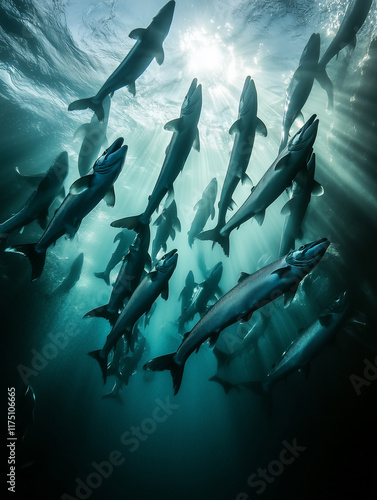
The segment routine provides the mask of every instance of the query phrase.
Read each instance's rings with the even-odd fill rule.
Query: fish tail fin
[[[119,315],[118,312],[112,312],[108,311],[107,306],[108,305],[104,305],[94,309],[90,311],[84,315],[84,318],[93,317],[98,317],[103,318],[109,321],[111,325],[114,325]]]
[[[221,232],[221,227],[217,225],[214,229],[205,231],[197,235],[196,238],[202,240],[206,240],[213,241],[213,247],[216,242],[221,246],[226,256],[229,256],[229,234],[221,235],[220,230]]]
[[[318,68],[318,70],[315,77],[321,86],[326,92],[328,97],[328,109],[332,109],[333,107],[333,84],[328,75],[326,71],[326,68]]]
[[[17,253],[24,255],[28,258],[31,264],[32,268],[32,276],[31,278],[33,282],[36,279],[41,275],[45,263],[46,253],[46,249],[42,252],[37,252],[35,248],[36,244],[24,244],[22,245],[18,245],[13,247],[9,247],[5,249],[6,252]]]
[[[90,97],[92,98],[86,98],[77,100],[73,102],[68,106],[68,110],[70,111],[77,110],[84,110],[89,108],[94,111],[99,121],[103,121],[104,117],[104,110],[102,105],[102,101],[98,103],[99,102],[95,102],[94,97]]]
[[[100,279],[103,279],[107,285],[110,285],[110,277],[108,272],[104,271],[105,272],[100,272],[94,273],[95,276]]]
[[[234,384],[223,379],[222,379],[216,375],[215,375],[208,380],[210,381],[214,381],[219,383],[223,388],[226,394],[228,394],[231,389],[235,389],[235,390],[239,391],[239,389],[238,385]]]
[[[184,369],[184,365],[178,365],[175,361],[174,357],[175,353],[164,355],[153,359],[149,361],[145,364],[143,368],[144,370],[159,371],[170,370],[173,380],[174,394],[176,395],[180,388]]]
[[[125,228],[131,230],[133,230],[138,233],[142,232],[146,227],[148,225],[140,221],[141,215],[136,215],[138,216],[132,216],[117,220],[112,222],[110,226],[120,228]]]
[[[104,382],[105,384],[107,377],[107,356],[105,357],[101,356],[101,350],[97,350],[89,352],[88,351],[88,355],[98,361],[102,374]]]

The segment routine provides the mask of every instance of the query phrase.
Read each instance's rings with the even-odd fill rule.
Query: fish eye
[[[298,249],[301,251],[305,249],[305,245],[303,245]]]

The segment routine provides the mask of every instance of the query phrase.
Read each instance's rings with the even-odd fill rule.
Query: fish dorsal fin
[[[244,280],[250,276],[251,275],[245,272],[241,272],[239,277],[238,279],[238,283],[242,283]]]
[[[200,152],[200,144],[199,131],[197,127],[195,138],[193,143],[193,147],[196,151]]]
[[[165,130],[173,132],[179,132],[183,130],[184,119],[181,117],[180,118],[174,119],[166,123],[164,127]]]
[[[291,270],[291,266],[287,266],[277,269],[270,274],[277,274],[280,279],[281,279],[285,278],[290,271]]]
[[[136,87],[135,82],[132,82],[128,84],[127,87],[129,91],[133,96],[134,98],[136,94]]]
[[[256,133],[264,137],[266,137],[268,133],[267,130],[266,126],[263,122],[263,121],[258,118],[257,117],[256,132]]]
[[[174,228],[172,227],[171,226],[169,234],[171,238],[174,241],[175,240],[176,232]]]
[[[105,203],[106,201],[107,206],[114,207],[115,203],[115,193],[113,185],[105,195],[104,198]]]
[[[159,226],[163,220],[164,219],[166,219],[164,213],[161,213],[154,222],[153,225],[155,226]]]
[[[320,324],[324,327],[325,327],[329,326],[332,317],[331,314],[326,314],[328,315],[321,316],[319,319]]]
[[[240,118],[239,120],[235,121],[232,126],[231,126],[229,130],[229,134],[232,135],[236,133],[240,133],[242,129],[242,123]]]
[[[74,134],[73,138],[75,139],[78,138],[84,138],[86,134],[90,131],[90,123],[85,123],[78,127]]]
[[[156,51],[155,58],[158,65],[162,65],[164,61],[164,53],[163,48],[161,45]]]
[[[262,225],[265,217],[265,212],[260,212],[262,213],[256,214],[254,216],[255,220],[256,220],[260,227]]]
[[[296,205],[294,198],[292,198],[282,207],[281,212],[282,215],[289,215],[294,209],[295,203]]]
[[[90,188],[94,177],[92,173],[89,175],[85,176],[78,179],[71,185],[69,192],[69,194],[73,195],[77,195],[80,194]]]
[[[164,300],[168,300],[169,294],[169,289],[168,282],[167,282],[165,287],[163,289],[161,293],[161,296]]]
[[[313,186],[311,192],[312,195],[315,196],[320,196],[324,194],[324,190],[323,186],[316,181],[313,181]]]
[[[137,40],[142,40],[146,31],[148,31],[144,28],[137,28],[133,30],[132,30],[129,35],[129,38]]]

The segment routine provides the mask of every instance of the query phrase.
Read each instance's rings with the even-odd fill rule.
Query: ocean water
[[[334,110],[327,110],[327,95],[316,81],[303,111],[306,120],[315,112],[320,122],[314,149],[316,156],[316,179],[324,188],[324,195],[311,199],[304,225],[303,243],[326,237],[332,243],[325,257],[303,283],[291,305],[286,310],[278,299],[258,344],[219,372],[222,378],[231,383],[263,379],[302,328],[314,321],[338,295],[347,290],[352,299],[350,314],[359,324],[338,330],[334,340],[313,359],[308,376],[296,372],[275,386],[267,407],[262,396],[241,386],[226,393],[221,385],[209,379],[217,372],[216,356],[206,343],[188,359],[180,392],[174,396],[169,372],[144,373],[141,366],[153,357],[175,351],[181,342],[177,322],[180,312],[179,296],[190,269],[198,283],[204,280],[205,272],[221,260],[224,268],[220,286],[224,294],[236,285],[240,272],[252,273],[278,257],[284,217],[280,212],[288,197],[284,192],[267,210],[263,226],[248,221],[231,235],[230,258],[218,247],[197,239],[191,249],[186,236],[195,215],[194,206],[213,176],[219,185],[216,208],[234,140],[227,131],[237,118],[239,100],[246,75],[253,77],[258,95],[258,115],[267,127],[268,137],[257,136],[247,172],[255,185],[277,156],[286,90],[311,33],[321,34],[321,55],[335,35],[348,4],[347,0],[203,1],[177,0],[173,21],[164,45],[165,59],[161,67],[154,60],[137,82],[135,98],[123,87],[113,96],[107,134],[109,144],[121,136],[129,148],[123,170],[115,184],[116,202],[112,209],[102,201],[84,220],[74,240],[62,238],[48,250],[42,277],[32,283],[30,261],[15,253],[0,254],[4,402],[7,387],[16,387],[16,410],[30,425],[17,451],[16,498],[145,500],[150,499],[214,500],[281,499],[369,500],[376,497],[376,371],[364,372],[377,359],[376,322],[377,121],[376,83],[377,46],[375,1],[358,36],[354,52],[343,49],[326,67],[334,85]],[[3,0],[0,5],[0,75],[1,150],[0,221],[4,221],[22,207],[34,189],[17,174],[16,168],[26,176],[47,171],[61,150],[69,153],[69,172],[65,183],[66,191],[79,176],[77,164],[81,141],[74,138],[75,129],[92,118],[91,110],[67,112],[68,104],[79,98],[93,96],[135,43],[127,36],[133,28],[146,27],[164,3],[157,0],[93,2],[89,1]],[[98,364],[85,353],[101,348],[110,330],[107,320],[96,318],[82,319],[86,312],[107,302],[111,288],[93,275],[105,267],[116,245],[112,242],[119,230],[110,226],[111,221],[143,212],[157,179],[171,135],[163,125],[179,115],[181,104],[194,76],[203,87],[203,105],[199,123],[200,151],[191,150],[183,171],[173,185],[181,229],[174,241],[168,240],[168,250],[178,248],[178,264],[171,280],[168,301],[158,298],[149,325],[142,329],[148,346],[119,399],[103,399],[115,381],[110,376],[104,388]],[[80,280],[66,293],[54,293],[81,251],[85,255]],[[8,245],[36,242],[42,234],[40,226],[34,222],[9,237]],[[21,401],[26,382],[36,392],[33,422],[29,422]],[[249,194],[251,186],[239,184],[233,198],[239,207]],[[281,451],[294,447],[298,446],[286,464]],[[355,376],[363,377],[366,384],[355,390]],[[50,219],[59,204],[56,200],[49,213]],[[153,241],[156,230],[153,214],[151,228]],[[112,271],[111,282],[115,281],[119,266]],[[250,324],[263,319],[257,312]],[[269,479],[260,479],[265,469]]]

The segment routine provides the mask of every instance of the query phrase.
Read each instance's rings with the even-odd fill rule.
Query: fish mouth
[[[330,244],[329,240],[326,237],[321,239],[313,242],[302,246],[298,250],[294,250],[289,253],[286,258],[287,263],[299,268],[305,268],[309,267],[314,266],[321,260]]]
[[[93,168],[97,173],[106,173],[113,169],[117,167],[122,169],[128,148],[127,144],[123,146],[124,138],[120,137],[121,138],[116,139],[113,144],[106,149],[101,156],[96,162]]]
[[[247,76],[244,85],[240,100],[239,109],[239,113],[241,116],[245,115],[249,112],[251,108],[255,107],[255,112],[256,114],[257,94],[255,85],[254,80],[252,80],[250,76]]]
[[[319,121],[316,117],[316,113],[309,118],[309,119],[299,131],[295,135],[291,140],[288,146],[289,151],[300,151],[312,147],[316,138],[318,129]]]
[[[314,62],[318,62],[319,57],[320,53],[320,35],[317,33],[313,33],[304,49],[304,50],[300,59],[300,64],[306,60],[311,60]]]
[[[176,3],[174,0],[170,0],[168,3],[163,6],[153,19],[153,23],[158,25],[159,29],[167,34],[170,28],[172,21]]]
[[[177,249],[173,249],[173,250],[167,253],[160,259],[160,263],[162,264],[164,269],[167,270],[171,269],[171,268],[176,266],[178,257]],[[160,270],[162,270],[161,267]]]
[[[181,114],[188,115],[193,113],[196,109],[201,108],[202,104],[202,87],[200,83],[198,86],[198,82],[197,78],[194,78],[187,93],[181,109]]]

